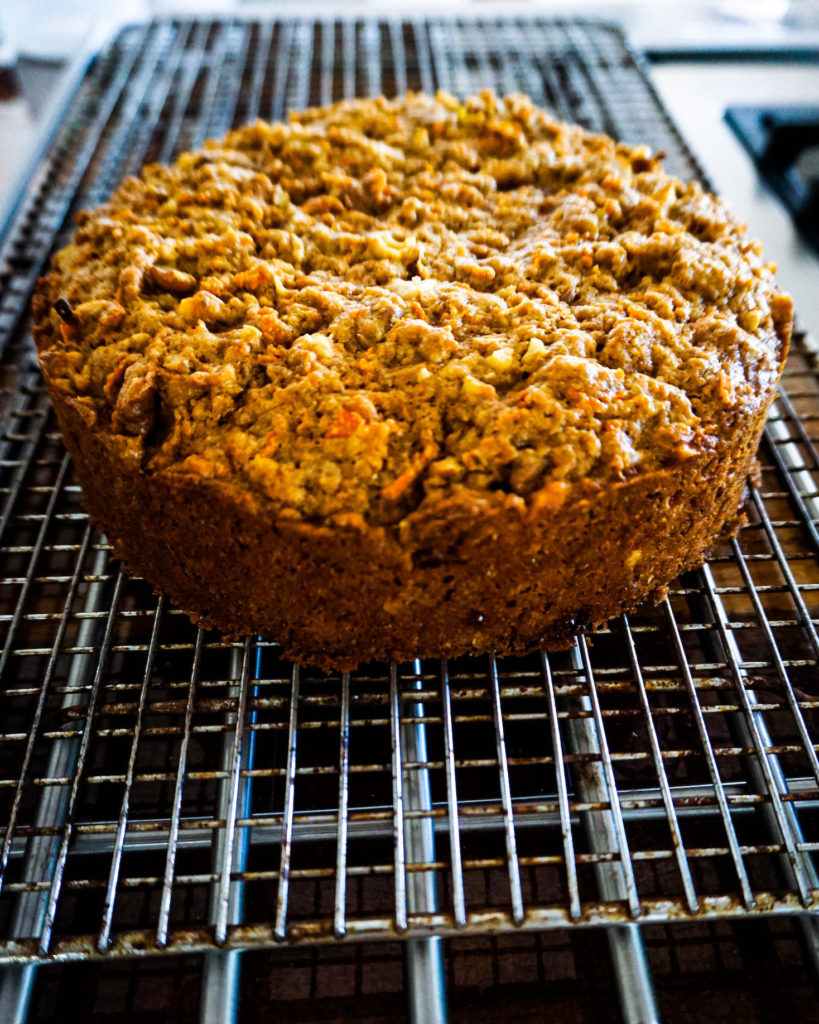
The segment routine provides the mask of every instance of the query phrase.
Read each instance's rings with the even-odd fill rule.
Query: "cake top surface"
[[[35,333],[49,383],[80,402],[91,427],[115,435],[137,470],[211,479],[252,492],[282,516],[341,524],[353,517],[385,526],[454,495],[548,507],[713,449],[721,432],[759,408],[775,385],[791,312],[756,244],[716,197],[666,175],[651,153],[560,122],[521,96],[478,95],[463,102],[441,93],[344,102],[295,114],[288,123],[248,125],[168,166],[148,165],[94,212],[81,214],[73,242],[57,254],[35,300]]]

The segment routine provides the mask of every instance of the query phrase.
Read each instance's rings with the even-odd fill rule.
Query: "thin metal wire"
[[[51,872],[52,877],[47,906],[39,943],[39,952],[41,956],[48,953],[59,899],[73,826],[73,821],[87,754],[92,735],[92,725],[97,704],[103,684],[104,672],[112,642],[118,605],[124,582],[124,573],[119,569],[111,602],[111,613],[106,625],[82,730],[77,760],[66,810],[59,850]]]
[[[321,24],[321,34],[322,42],[321,46],[320,67],[319,98],[321,105],[329,105],[333,100],[333,78],[335,51],[335,21],[329,18],[323,20]]]
[[[0,892],[4,881],[21,804],[24,788],[27,782],[32,756],[39,737],[40,727],[47,698],[49,696],[57,661],[68,624],[70,611],[73,606],[82,569],[87,555],[92,529],[90,524],[86,526],[77,556],[74,571],[69,584],[52,651],[39,690],[39,694],[29,729],[29,735],[18,778],[15,788],[15,794],[4,833],[2,852],[0,856]]]
[[[315,35],[314,25],[311,21],[301,20],[297,23],[295,36],[289,60],[292,76],[289,82],[286,97],[287,109],[302,109],[308,104],[310,87],[310,73]]]
[[[453,886],[453,912],[455,924],[459,927],[466,926],[466,914],[458,801],[453,723],[448,667],[447,661],[443,659],[440,664],[441,689],[444,720],[444,735],[447,791],[447,803],[452,886]]]
[[[540,656],[548,707],[558,800],[563,848],[569,898],[569,914],[572,919],[579,919],[582,912],[578,884],[566,774],[558,712],[554,689],[554,683],[549,659],[545,652],[540,652]]]
[[[300,675],[299,667],[294,665],[292,671],[292,683],[289,720],[283,820],[280,847],[279,883],[277,892],[274,933],[279,940],[284,940],[287,935],[286,921],[290,878],[290,860],[291,856],[296,773],[298,704]]]
[[[755,764],[759,769],[767,793],[769,797],[777,831],[784,845],[803,904],[807,907],[813,902],[811,884],[806,875],[801,856],[797,853],[794,837],[794,822],[787,819],[780,789],[774,777],[774,772],[763,742],[756,716],[753,710],[736,657],[736,648],[729,638],[729,633],[725,625],[725,615],[713,591],[713,578],[709,567],[705,565],[700,571],[705,581],[705,590],[710,598],[720,633],[728,658],[748,732],[756,754]],[[738,545],[732,541],[744,578],[750,582]],[[764,612],[758,604],[759,620],[764,621]]]
[[[242,658],[242,666],[231,761],[228,806],[224,827],[225,837],[220,875],[220,885],[215,927],[215,940],[218,946],[224,944],[230,922],[230,897],[232,864],[236,833],[236,822],[239,798],[239,778],[242,760],[242,748],[245,741],[246,709],[250,673],[252,637],[246,637]],[[294,680],[298,676],[294,666]]]
[[[815,552],[819,552],[819,530],[808,508],[806,500],[794,478],[793,467],[789,465],[776,441],[779,431],[773,431],[773,425],[768,425],[765,430],[762,443],[767,454],[775,465],[793,503],[797,509],[801,528],[806,531],[812,543]]]
[[[770,518],[758,488],[751,484],[749,488],[751,502],[758,515],[767,540],[771,547],[776,561],[786,582],[787,590],[797,609],[799,617],[799,624],[806,632],[815,655],[819,658],[819,638],[812,618],[806,607],[802,593],[795,580],[789,564],[777,537],[775,525]],[[754,584],[746,579],[745,584],[753,600],[757,600],[760,593],[765,592],[765,588]],[[776,644],[771,637],[769,644],[778,668],[782,660]],[[739,548],[741,557],[740,568],[747,571],[746,559]],[[792,688],[788,681],[785,686],[789,696],[793,697]],[[797,520],[793,525],[799,525]]]
[[[115,180],[120,176],[136,173],[146,157],[151,141],[159,126],[169,98],[174,90],[178,74],[193,36],[193,24],[182,24],[173,37],[172,43],[166,52],[157,55],[154,60],[144,62],[138,82],[141,87],[135,91],[135,96],[141,96],[142,101],[135,112],[125,111],[130,117],[124,117],[120,123],[123,130],[118,140],[121,151],[114,166]],[[102,175],[99,184],[104,187],[106,180]],[[165,137],[172,139],[170,131],[165,131]],[[112,150],[116,153],[118,146],[112,146]]]
[[[640,916],[640,905],[617,787],[597,690],[586,640],[581,636],[577,643],[588,686],[587,694],[590,704],[596,731],[596,739],[600,748],[601,764],[605,778],[612,822],[616,839],[625,891],[625,896],[631,917],[636,918]]]
[[[425,867],[436,862],[435,834],[431,817],[432,803],[427,747],[426,712],[423,700],[408,706],[408,719],[402,723],[404,759],[403,763],[405,803],[407,813],[406,836],[408,862],[416,868],[408,877],[407,894],[407,915],[436,913],[439,907],[435,875]],[[446,1024],[447,1016],[443,956],[440,937],[409,938],[404,945],[410,1024]],[[409,692],[423,693],[422,665],[417,659],[414,663],[414,675],[409,682]]]
[[[25,877],[36,879],[45,877],[56,855],[57,831],[66,818],[67,791],[47,785],[40,792],[34,825],[37,831],[25,845],[23,870]],[[0,1020],[24,1021],[38,967],[36,963],[30,962],[22,966],[16,964],[0,974]],[[46,893],[38,889],[34,891],[22,891],[15,903],[10,931],[13,936],[35,936],[40,934],[46,911]],[[49,778],[64,774],[69,779],[77,764],[78,740],[74,736],[55,742],[50,751],[46,773]],[[83,676],[91,656],[81,655],[72,660],[61,708],[65,711],[77,704],[76,685]],[[105,586],[102,582],[91,582],[83,604],[92,613],[103,603]],[[90,641],[97,627],[94,621],[86,619],[79,624],[78,635],[80,642]],[[97,550],[93,567],[95,574],[100,574],[107,560],[106,552]]]
[[[526,37],[527,31],[520,21],[503,18],[495,22],[493,31],[502,43],[503,50],[510,56],[505,66],[514,71],[515,79],[514,91],[521,90],[527,93],[541,103],[548,106],[548,99],[544,92],[544,82],[531,59],[522,59],[520,43],[521,39]]]
[[[393,661],[390,666],[390,712],[392,767],[393,839],[394,857],[394,883],[395,927],[400,932],[406,932],[408,928],[406,890],[406,867],[403,781],[398,674],[398,665]]]
[[[334,905],[334,933],[339,938],[343,937],[346,931],[346,901],[349,783],[350,701],[350,673],[343,673],[341,680],[341,692],[339,758],[338,813],[336,847],[336,875]]]
[[[520,873],[520,864],[518,860],[514,818],[507,751],[504,735],[503,715],[499,685],[496,658],[490,654],[489,661],[489,675],[496,743],[496,751],[504,825],[512,918],[515,923],[520,923],[525,919]]]
[[[595,715],[592,700],[587,691],[581,695],[565,699],[571,712],[566,726],[570,744],[576,753],[590,755],[591,759],[574,764],[573,772],[581,819],[588,845],[593,852],[594,873],[600,897],[609,904],[626,902],[628,873],[624,868],[623,845],[614,808],[621,800],[610,772],[611,764],[599,715]],[[638,924],[631,922],[607,928],[606,935],[623,1018],[630,1024],[642,1024],[657,1020],[656,1001],[645,949]],[[586,675],[587,689],[597,691],[591,676],[586,642],[581,640],[570,652],[572,663]],[[619,850],[620,864],[615,861],[615,847]],[[633,874],[630,858],[627,869]],[[647,907],[640,906],[644,918]]]
[[[292,49],[295,24],[291,19],[280,22],[281,26],[276,57],[274,66],[275,70],[272,105],[269,116],[272,121],[279,121],[283,119],[285,113],[286,91],[287,78],[290,65],[289,58]]]
[[[251,123],[261,116],[261,100],[267,74],[270,55],[273,43],[274,22],[261,22],[256,25],[256,45],[250,80],[247,90],[243,93],[242,97],[246,104],[246,120]]]
[[[200,1024],[226,1024],[235,1019],[238,1010],[241,967],[241,954],[238,950],[206,952],[203,962],[201,983]],[[251,731],[242,747],[238,802],[241,816],[246,818],[251,808],[252,771],[255,742],[255,733]],[[214,880],[210,887],[210,918],[215,922],[218,912],[220,892],[218,868],[222,861],[227,836],[223,830],[216,830],[212,838],[212,860]],[[219,779],[219,788],[216,813],[221,818],[227,818],[230,802],[230,771],[232,751],[229,736],[226,732],[222,746],[223,777]],[[238,880],[231,885],[228,914],[229,924],[240,924],[243,915],[245,882]],[[248,829],[239,828],[234,851],[235,872],[242,873],[246,871],[249,846]],[[232,650],[230,661],[231,685],[227,688],[231,698],[238,701],[241,683],[242,651]],[[235,712],[229,711],[226,716],[226,725],[235,725]],[[248,724],[254,724],[257,715],[251,711]]]
[[[241,70],[230,72],[238,62],[238,54],[247,54],[249,47],[250,27],[226,24],[221,26],[211,53],[206,85],[199,116],[194,125],[188,144],[191,149],[201,148],[207,138],[219,138],[229,130],[233,122],[242,79]]]
[[[366,93],[371,96],[376,96],[382,93],[381,76],[381,52],[380,25],[375,21],[368,19],[359,23],[359,29],[362,46],[364,68],[366,77]]]
[[[698,694],[693,682],[677,623],[667,597],[663,604],[670,633],[675,647],[682,676],[688,691],[697,732],[699,737],[702,751],[718,803],[724,828],[740,887],[743,902],[747,908],[753,908],[755,901],[734,826],[723,783],[720,776],[713,747],[708,732]]]
[[[357,61],[356,57],[355,22],[349,18],[345,18],[340,21],[343,59],[342,63],[343,71],[343,94],[345,98],[353,98],[356,93],[356,83],[355,78]]]
[[[415,53],[418,63],[418,72],[420,80],[420,88],[429,93],[433,92],[437,88],[445,88],[432,54],[426,25],[419,21],[410,22],[414,43]]]
[[[200,72],[200,64],[195,61],[180,59],[175,78],[167,93],[171,106],[170,116],[166,116],[166,128],[163,134],[163,140],[157,159],[163,163],[169,163],[179,150],[184,117]],[[209,32],[209,25],[205,21],[193,24],[190,39],[190,47],[195,51],[203,51]]]
[[[628,824],[666,820],[660,789],[646,787],[634,790],[619,789],[624,819]],[[720,814],[711,786],[672,786],[672,797],[679,818],[707,819]],[[123,846],[126,852],[167,851],[169,819],[132,821]],[[337,839],[337,815],[334,809],[294,815],[293,839],[300,842],[324,842]],[[111,856],[117,821],[77,825],[72,849],[77,855]],[[559,827],[561,822],[558,802],[547,799],[535,804],[528,798],[513,799],[518,830]],[[463,819],[458,826],[461,835],[498,831],[498,801],[463,801]],[[383,839],[392,835],[391,817],[388,812],[370,810],[349,814],[348,835],[360,838]],[[281,834],[282,814],[255,814],[243,820],[241,827],[251,829],[250,843],[260,846],[276,846]],[[215,820],[208,817],[187,817],[176,844],[181,849],[206,849],[211,843]],[[729,803],[736,815],[749,814],[766,799],[741,782],[724,783]],[[807,811],[819,810],[819,802],[811,778],[788,778],[788,801]],[[581,813],[608,810],[608,801],[573,800],[570,821],[575,826]],[[448,803],[432,803],[432,825],[436,832],[448,831]],[[25,837],[47,835],[35,828],[22,830],[12,850],[12,858],[24,856]],[[632,852],[632,859],[674,859],[671,850],[653,850],[644,855],[639,851]],[[577,864],[609,861],[612,855],[574,854]],[[370,866],[348,866],[348,874],[360,876],[372,871]],[[480,863],[506,868],[506,858],[482,858]],[[326,869],[302,870],[301,877],[324,877]],[[744,845],[746,853],[764,852],[770,844]],[[708,849],[708,856],[729,856],[728,847]],[[701,849],[690,849],[689,854],[697,858],[704,855]],[[9,883],[9,891],[23,891],[26,887]],[[464,860],[461,864],[474,868],[475,860]],[[563,862],[561,857],[544,860]],[[256,768],[252,777],[260,777]]]
[[[660,786],[665,813],[670,827],[672,842],[684,889],[687,905],[692,913],[697,913],[698,903],[694,884],[687,858],[671,788],[669,784],[650,704],[631,629],[627,616],[623,615],[621,619],[632,670],[647,730],[653,762]]]
[[[814,471],[819,471],[819,454],[800,417],[796,412],[787,391],[783,388],[777,396],[777,403],[785,410],[788,420],[795,430],[799,440],[807,451]],[[807,397],[814,398],[814,394],[810,391]]]
[[[25,434],[23,444],[23,448],[18,461],[14,477],[9,487],[7,500],[5,501],[0,519],[0,542],[2,542],[20,497],[23,482],[29,473],[37,446],[43,435],[47,420],[45,410],[41,409],[36,421],[34,430]],[[14,418],[26,411],[30,401],[30,396],[24,393],[21,403],[22,407]]]
[[[768,775],[778,792],[784,796],[793,791],[793,780],[788,780],[777,756],[773,751],[773,744],[763,715],[758,711],[752,711],[753,729],[764,749],[772,752],[764,756],[767,763],[767,773],[755,758],[747,763],[747,773],[757,792],[762,792],[768,785]],[[745,689],[744,681],[737,671],[739,652],[736,639],[727,628],[728,618],[720,601],[715,599],[713,579],[709,566],[705,566],[702,573],[709,596],[708,602],[720,624],[721,640],[731,662],[734,683]],[[801,867],[814,894],[819,893],[819,872],[808,854],[796,806],[787,802],[782,810],[792,837],[802,852],[798,855]],[[814,915],[804,914],[798,916],[798,925],[803,935],[804,945],[814,972],[819,968],[819,926]],[[777,835],[781,823],[768,802],[760,805],[761,816],[767,821],[769,833]],[[734,715],[733,720],[737,731],[746,743],[752,731],[746,717]],[[795,880],[792,862],[783,858],[783,873],[791,882]],[[754,690],[747,687],[748,704],[758,704]]]
[[[199,629],[196,636],[196,642],[191,669],[187,699],[185,707],[182,737],[178,757],[176,778],[168,836],[166,860],[161,893],[155,944],[162,949],[167,942],[174,873],[178,846],[183,789],[187,764],[187,754],[190,741],[194,704],[201,667],[203,644],[203,631]]]
[[[162,109],[156,102],[157,95],[164,96],[166,87],[161,76],[171,74],[181,58],[184,45],[179,46],[180,38],[184,40],[184,34],[171,31],[169,26],[158,26],[150,33],[136,65],[132,67],[127,90],[116,113],[116,127],[100,159],[93,177],[78,190],[76,205],[89,207],[103,201],[122,177],[137,171],[143,161],[151,131],[155,128]]]
[[[402,96],[407,92],[409,85],[407,70],[406,54],[401,23],[391,19],[388,25],[392,63],[395,84],[394,89],[396,96]]]
[[[803,747],[809,760],[814,777],[819,785],[819,760],[786,668],[780,653],[769,621],[761,602],[759,592],[749,571],[741,546],[734,540],[731,547],[748,594],[753,604],[757,619],[764,633],[771,656],[771,660],[795,723]],[[766,529],[766,535],[774,550],[779,567],[786,579],[790,595],[796,602],[802,624],[815,651],[819,656],[819,643],[813,623],[787,564],[782,555],[781,548],[757,492],[753,490],[752,499]],[[739,659],[732,650],[731,654],[732,664],[738,672]],[[714,590],[713,577],[709,574],[705,577],[710,591]],[[739,699],[748,699],[742,686],[743,695]],[[722,624],[721,631],[726,629]]]
[[[128,821],[130,799],[149,688],[158,645],[165,598],[160,596],[157,602],[150,642],[139,696],[122,800],[114,843],[114,847],[100,929],[97,941],[97,947],[102,953],[110,944],[110,934],[116,899],[125,837]]]

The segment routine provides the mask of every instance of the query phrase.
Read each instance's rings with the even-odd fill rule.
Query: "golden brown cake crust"
[[[95,213],[82,215],[74,241],[55,258],[34,299],[35,331],[43,371],[91,513],[127,563],[210,626],[272,635],[295,659],[346,669],[363,660],[566,646],[576,633],[630,607],[694,564],[733,520],[787,349],[792,314],[759,250],[716,198],[665,175],[650,154],[557,122],[524,98],[481,95],[463,103],[443,94],[347,103],[298,115],[289,125],[251,125],[168,168],[149,166]]]

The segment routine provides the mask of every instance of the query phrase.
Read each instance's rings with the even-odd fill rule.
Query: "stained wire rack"
[[[702,569],[676,581],[661,604],[645,606],[561,655],[365,666],[353,674],[325,675],[285,663],[275,642],[253,638],[227,643],[196,628],[143,581],[125,574],[88,520],[33,360],[26,319],[27,298],[49,252],[69,232],[73,211],[103,199],[123,176],[252,119],[349,95],[422,89],[525,91],[563,117],[666,152],[666,167],[688,178],[702,174],[617,30],[595,23],[544,20],[295,21],[177,20],[127,28],[91,64],[0,247],[0,331],[5,419],[0,441],[0,627],[0,722],[0,1017],[22,1021],[36,963],[199,951],[206,953],[203,1020],[231,1019],[240,948],[405,939],[414,1020],[446,1020],[439,942],[446,936],[605,925],[625,1020],[657,1019],[640,925],[723,917],[798,915],[806,946],[819,964],[815,853],[819,847],[819,761],[816,742],[819,582],[817,518],[819,386],[810,342],[797,336],[761,451],[761,471],[748,503],[749,525]]]

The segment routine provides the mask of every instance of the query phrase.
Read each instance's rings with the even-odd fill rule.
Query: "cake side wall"
[[[370,659],[454,656],[491,650],[497,653],[522,653],[536,647],[565,648],[576,634],[638,604],[683,571],[702,563],[713,542],[734,522],[771,398],[715,451],[601,491],[594,498],[523,514],[517,505],[494,507],[473,499],[450,500],[445,509],[411,515],[403,544],[383,528],[340,529],[274,518],[257,497],[213,481],[172,473],[149,475],[132,464],[127,439],[101,432],[87,421],[80,402],[50,388],[58,419],[81,482],[88,511],[130,570],[145,577],[201,623],[229,633],[259,632],[282,643],[285,654],[303,663],[343,670]]]

